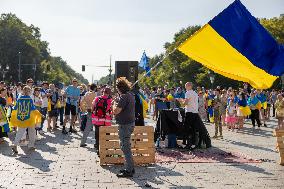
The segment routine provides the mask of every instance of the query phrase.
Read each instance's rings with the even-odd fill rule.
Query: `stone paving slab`
[[[244,130],[237,133],[225,130],[223,140],[212,140],[213,147],[226,151],[234,151],[243,153],[255,159],[263,159],[264,163],[178,163],[166,163],[137,167],[135,176],[130,179],[120,179],[115,176],[121,167],[119,166],[99,166],[99,159],[94,150],[94,135],[93,131],[88,139],[88,146],[85,148],[79,148],[80,143],[81,133],[64,136],[58,130],[54,133],[46,133],[41,140],[36,142],[36,151],[28,154],[26,147],[22,147],[19,152],[19,156],[15,157],[10,157],[10,144],[9,140],[4,144],[0,145],[0,188],[25,188],[29,189],[48,188],[69,189],[78,188],[109,188],[113,189],[120,188],[179,188],[183,189],[192,188],[269,188],[284,188],[284,167],[278,164],[278,160],[279,156],[275,149],[275,143],[276,139],[271,135],[276,124],[276,120],[273,120],[268,123],[268,128],[252,129],[250,124],[246,124]],[[212,136],[215,128],[211,125],[207,124],[207,128]],[[148,120],[149,125],[154,124],[153,122]],[[13,134],[9,137],[13,138]]]

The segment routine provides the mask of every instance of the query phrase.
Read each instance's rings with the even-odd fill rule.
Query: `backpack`
[[[108,105],[107,102],[110,98],[111,97],[106,98],[106,99],[102,97],[99,97],[99,98],[95,105],[94,114],[96,116],[99,118],[105,118],[107,113],[110,113],[111,111],[112,110],[107,110]]]

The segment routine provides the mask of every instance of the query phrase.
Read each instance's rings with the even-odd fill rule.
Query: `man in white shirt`
[[[187,82],[185,85],[186,91],[185,95],[185,99],[180,99],[178,100],[185,104],[185,110],[186,114],[185,121],[185,130],[187,143],[186,144],[187,148],[192,149],[194,149],[196,146],[196,133],[199,122],[198,121],[198,94],[194,91],[192,89],[193,85],[191,82]],[[191,134],[191,138],[190,136]]]
[[[191,82],[187,82],[185,85],[186,90],[185,97],[185,112],[198,113],[198,94],[194,91],[192,89],[192,84]]]

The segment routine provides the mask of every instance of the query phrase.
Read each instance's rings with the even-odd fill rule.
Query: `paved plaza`
[[[284,188],[284,167],[278,164],[279,155],[275,149],[275,143],[276,139],[272,136],[274,128],[276,124],[276,120],[271,120],[268,124],[268,128],[252,129],[250,124],[246,124],[244,130],[239,132],[224,131],[224,139],[212,140],[213,147],[226,151],[239,152],[246,154],[254,159],[262,159],[263,163],[178,163],[169,163],[157,164],[149,166],[137,167],[135,176],[131,179],[117,178],[116,174],[121,167],[119,166],[99,166],[99,159],[94,150],[94,133],[91,133],[87,148],[79,148],[79,141],[82,135],[81,133],[64,136],[59,130],[54,133],[48,133],[41,137],[41,140],[36,142],[36,151],[31,153],[27,152],[27,147],[22,147],[19,152],[19,156],[12,157],[8,142],[0,145],[0,188],[25,188],[29,189],[38,188],[55,188],[62,189],[66,188],[70,189],[77,188],[109,188],[113,189],[120,188],[216,188],[273,188],[277,189]],[[212,137],[214,131],[214,127],[208,124],[207,127]],[[154,125],[154,122],[148,122],[149,125]]]

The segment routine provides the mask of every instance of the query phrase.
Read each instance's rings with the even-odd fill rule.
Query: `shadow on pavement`
[[[241,146],[254,149],[261,150],[268,152],[273,152],[277,153],[276,151],[268,148],[257,146],[241,142],[228,139],[224,139],[224,141],[225,141],[238,146]]]
[[[260,129],[264,127],[257,128],[259,127],[254,128],[250,127],[252,128],[247,128],[245,127],[241,129],[238,132],[239,134],[243,134],[255,136],[264,137],[268,138],[272,136],[272,131],[262,130],[263,129]]]
[[[31,166],[31,167],[25,168],[25,167],[22,169],[34,169],[32,167],[39,169],[40,170],[43,172],[49,172],[50,170],[50,164],[54,162],[55,161],[47,160],[43,159],[43,158],[40,153],[36,151],[32,152],[28,152],[23,148],[22,148],[24,151],[26,155],[20,155],[14,159],[21,161],[21,162]]]
[[[172,168],[163,167],[158,164],[153,164],[155,165],[143,166],[136,166],[135,169],[135,174],[132,178],[128,178],[131,180],[135,182],[139,187],[144,188],[156,188],[151,186],[151,184],[160,185],[162,185],[166,183],[172,188],[177,188],[182,187],[177,184],[179,183],[173,183],[171,182],[166,179],[160,177],[164,177],[184,176],[184,175],[178,172],[174,171],[175,166]],[[102,168],[107,170],[115,174],[119,173],[119,170],[123,168],[122,166],[116,165],[110,165],[106,166],[102,166]],[[187,187],[184,188],[194,188],[189,186]]]

